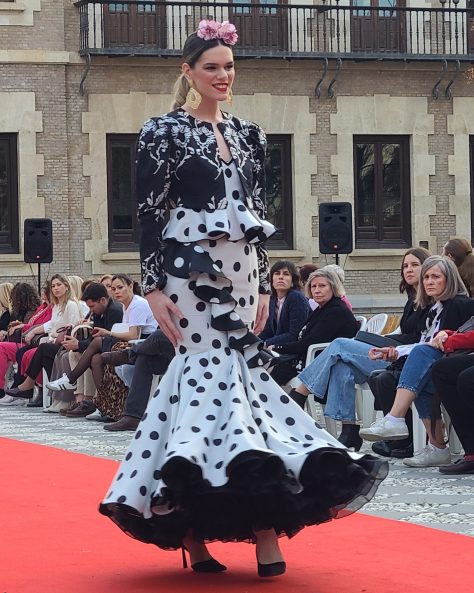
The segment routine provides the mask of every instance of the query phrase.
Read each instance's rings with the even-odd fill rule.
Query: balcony
[[[199,21],[204,18],[232,21],[238,29],[239,39],[234,52],[239,58],[273,58],[294,59],[339,58],[362,60],[453,60],[474,61],[474,0],[462,0],[468,8],[458,8],[460,0],[440,0],[441,8],[414,8],[402,6],[406,0],[353,0],[351,5],[340,5],[338,0],[315,0],[311,5],[279,3],[275,0],[250,0],[235,2],[216,2],[202,1],[188,2],[132,0],[113,2],[109,0],[79,0],[75,2],[80,14],[80,55],[131,56],[179,56],[186,37],[197,28]]]

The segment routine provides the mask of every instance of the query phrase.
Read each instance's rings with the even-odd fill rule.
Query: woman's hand
[[[373,348],[369,350],[368,357],[372,360],[379,360],[388,361],[392,362],[398,360],[398,353],[395,347],[389,346],[390,347]]]
[[[441,331],[436,334],[436,336],[430,341],[429,345],[442,351],[444,351],[444,343],[448,339],[448,335],[445,331]]]
[[[257,313],[253,332],[257,335],[262,332],[265,326],[268,317],[269,311],[269,307],[270,295],[264,294],[259,294],[259,297],[257,309]]]
[[[26,325],[20,322],[14,322],[10,324],[8,328],[8,335],[12,335],[19,329],[21,329]]]
[[[108,330],[104,328],[96,327],[94,327],[92,331],[92,335],[94,338],[97,337],[103,337],[111,335],[111,332]]]
[[[25,334],[24,333],[23,340],[26,343],[24,344],[30,345],[32,339],[35,334],[33,330],[30,330],[30,331]]]
[[[160,328],[173,345],[175,348],[178,342],[182,340],[182,336],[172,319],[171,315],[175,316],[179,319],[184,319],[184,316],[180,310],[169,297],[159,290],[157,289],[145,295],[154,316],[158,323]]]

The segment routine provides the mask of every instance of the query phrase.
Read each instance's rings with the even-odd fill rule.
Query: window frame
[[[292,135],[288,134],[267,134],[267,146],[273,141],[282,143],[283,147],[282,164],[282,174],[283,216],[288,223],[283,232],[278,229],[276,234],[266,242],[269,250],[294,249],[293,214],[293,186],[292,182],[293,178],[292,153]]]
[[[139,230],[137,216],[132,217],[133,225],[131,231],[119,232],[113,226],[113,172],[112,161],[113,145],[128,143],[131,156],[130,162],[131,172],[131,188],[130,186],[132,204],[136,204],[136,182],[135,159],[137,136],[136,134],[117,134],[113,133],[106,135],[107,184],[108,246],[109,252],[127,252],[139,250]]]
[[[19,190],[18,167],[18,133],[0,133],[0,143],[5,143],[7,147],[7,174],[10,181],[6,186],[7,195],[8,229],[4,232],[0,232],[0,254],[13,253],[19,253]]]
[[[355,249],[388,248],[409,248],[412,244],[411,203],[410,140],[409,135],[365,135],[359,134],[353,136],[354,199],[354,215]],[[383,227],[383,201],[380,196],[383,163],[377,157],[377,149],[374,150],[374,171],[375,215],[376,220],[375,227],[376,236],[372,239],[360,236],[362,231],[367,232],[367,227],[358,226],[359,207],[358,190],[357,148],[357,144],[373,144],[377,145],[388,144],[400,144],[400,215],[401,219],[399,239],[384,238],[384,230],[391,227]]]

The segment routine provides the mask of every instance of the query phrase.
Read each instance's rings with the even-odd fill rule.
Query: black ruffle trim
[[[102,503],[99,508],[101,513],[111,518],[122,530],[135,539],[166,549],[180,548],[184,536],[191,528],[197,541],[255,541],[254,531],[273,528],[278,535],[291,537],[305,527],[345,516],[356,511],[369,501],[388,472],[388,462],[366,455],[355,462],[344,449],[325,447],[309,453],[298,478],[304,489],[298,493],[297,477],[288,475],[281,459],[274,454],[257,451],[245,452],[234,458],[227,468],[228,482],[222,487],[213,487],[203,478],[200,466],[180,457],[174,457],[162,467],[162,476],[166,486],[160,497],[152,500],[152,506],[167,503],[175,510],[165,515],[155,515],[147,519],[125,503]]]

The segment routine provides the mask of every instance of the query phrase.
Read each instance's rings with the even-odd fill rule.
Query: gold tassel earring
[[[186,102],[189,107],[194,110],[198,109],[202,101],[202,97],[200,93],[192,86],[192,82],[190,82],[190,88],[186,96]]]
[[[230,105],[232,105],[233,101],[233,95],[232,88],[230,88],[227,97],[227,103]]]

